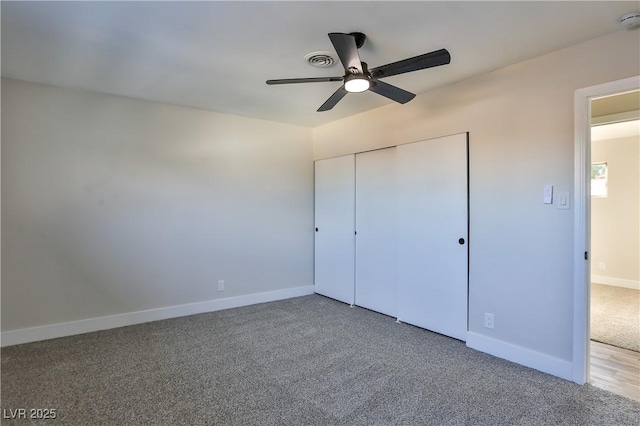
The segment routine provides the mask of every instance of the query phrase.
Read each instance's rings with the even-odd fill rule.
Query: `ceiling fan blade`
[[[350,34],[336,33],[329,33],[328,35],[346,71],[352,68],[356,68],[359,74],[363,72],[361,63],[358,52],[356,41],[354,36]]]
[[[429,53],[417,56],[371,69],[370,71],[373,78],[381,78],[428,68],[449,64],[451,59],[449,52],[445,49],[441,49]]]
[[[372,81],[369,90],[386,97],[399,103],[403,104],[413,99],[416,95],[410,92],[404,90],[397,87],[381,81]]]
[[[321,105],[317,112],[327,111],[332,109],[332,108],[348,93],[343,84],[334,94],[329,97],[325,103]]]
[[[339,81],[343,81],[343,77],[318,77],[316,78],[303,78],[283,79],[279,79],[267,80],[265,84],[272,85],[282,84],[301,83],[326,82]]]

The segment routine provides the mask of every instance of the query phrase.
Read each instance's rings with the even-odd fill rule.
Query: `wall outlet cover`
[[[485,328],[494,329],[494,314],[490,313],[485,313],[484,318],[484,322]]]

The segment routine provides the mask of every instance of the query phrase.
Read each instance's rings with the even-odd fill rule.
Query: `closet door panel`
[[[462,340],[466,340],[468,295],[468,257],[467,134],[451,136],[398,146],[397,150],[398,180],[398,222],[399,320]]]
[[[355,159],[353,155],[315,161],[315,271],[314,276],[315,292],[350,304],[354,304],[355,266],[355,223]]]
[[[356,154],[356,292],[355,303],[360,306],[392,316],[397,316],[397,261],[396,230],[397,215],[396,192],[396,148],[389,148],[380,150]]]

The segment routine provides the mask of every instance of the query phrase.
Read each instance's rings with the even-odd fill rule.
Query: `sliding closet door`
[[[467,324],[468,275],[467,134],[452,136],[397,146],[398,188],[398,222],[399,320],[462,340],[466,340]]]
[[[355,159],[353,155],[315,161],[315,224],[316,228],[315,237],[315,292],[350,304],[354,304],[354,280],[355,268],[354,263],[355,241]]]
[[[356,243],[356,305],[396,317],[397,307],[396,295],[397,291],[397,268],[396,227],[397,217],[395,167],[396,148],[389,148],[380,150],[356,154],[356,226],[357,230]]]

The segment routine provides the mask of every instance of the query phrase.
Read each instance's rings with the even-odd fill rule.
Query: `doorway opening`
[[[590,308],[590,380],[593,385],[640,401],[640,371],[637,366],[640,361],[640,90],[590,99],[590,200],[590,268],[589,272]]]
[[[574,97],[574,134],[575,138],[574,153],[574,239],[573,262],[574,266],[573,305],[573,354],[572,359],[573,375],[573,381],[579,384],[583,384],[590,381],[590,267],[591,225],[590,213],[591,149],[591,101],[595,99],[640,90],[640,76],[633,77],[576,90]]]

